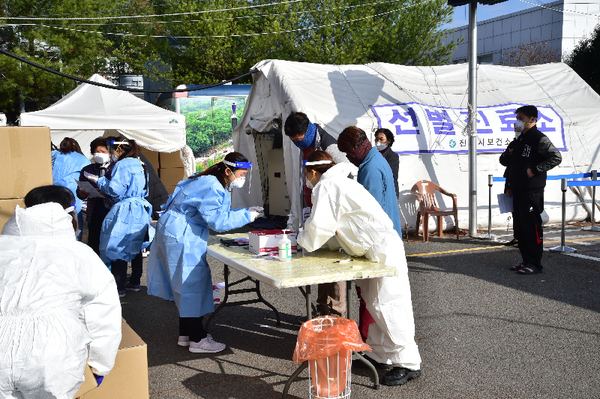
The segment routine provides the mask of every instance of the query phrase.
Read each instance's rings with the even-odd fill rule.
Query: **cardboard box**
[[[25,207],[24,203],[24,199],[21,198],[17,199],[10,199],[0,200],[0,232],[4,225],[14,214],[14,210],[16,205],[20,205],[23,209]]]
[[[266,230],[262,231],[255,231],[249,232],[249,251],[255,254],[263,254],[278,253],[279,247],[278,248],[279,242],[283,237],[283,230]],[[297,253],[296,232],[286,231],[286,236],[291,241],[292,253]]]
[[[85,380],[75,395],[76,399],[80,398],[82,395],[98,387],[96,380],[90,368],[87,364],[84,371],[84,376]]]
[[[169,185],[164,187],[166,188],[166,189],[169,194],[173,194],[174,191],[176,187],[176,185]]]
[[[78,398],[83,399],[149,399],[149,394],[147,352],[147,345],[131,328],[124,320],[122,326],[122,340],[117,355],[114,367],[110,373],[105,377],[100,386],[85,393]]]
[[[184,166],[183,162],[181,158],[180,151],[176,151],[172,153],[163,153],[161,152],[159,157],[160,159],[160,168],[183,168]]]
[[[141,152],[147,159],[156,171],[159,169],[159,153],[154,151],[149,150],[142,147],[140,147],[141,151]]]
[[[162,182],[166,186],[176,186],[180,181],[184,179],[185,172],[183,167],[179,168],[159,169],[159,176]]]
[[[51,143],[50,138],[50,129],[46,127],[0,127],[0,199],[11,199],[22,198],[32,189],[39,186],[52,185]]]

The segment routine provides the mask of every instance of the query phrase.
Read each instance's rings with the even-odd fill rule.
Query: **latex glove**
[[[96,380],[98,386],[100,386],[104,378],[104,376],[101,376],[94,374],[94,376]]]
[[[260,215],[260,213],[255,211],[250,211],[250,221],[251,223],[255,221]]]
[[[250,211],[255,211],[260,213],[264,213],[264,208],[259,206],[252,206],[247,209]]]
[[[86,172],[84,172],[84,176],[90,181],[94,183],[97,183],[99,178],[99,176]]]

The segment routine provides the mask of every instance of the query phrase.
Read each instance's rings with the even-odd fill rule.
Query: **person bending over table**
[[[312,210],[304,230],[300,231],[297,238],[298,244],[310,252],[317,250],[334,237],[346,253],[352,256],[364,256],[371,261],[377,261],[396,268],[397,276],[359,280],[355,282],[360,288],[368,310],[375,321],[370,328],[367,342],[373,350],[370,356],[374,361],[394,366],[381,378],[384,385],[401,385],[421,375],[420,366],[421,360],[417,345],[414,339],[415,329],[408,272],[402,240],[394,228],[392,221],[376,200],[360,183],[348,178],[348,166],[344,164],[335,164],[331,156],[323,151],[316,151],[309,156],[305,169],[306,180],[314,186],[312,193]]]
[[[232,210],[229,188],[243,188],[245,181],[245,177],[251,164],[241,153],[233,152],[227,155],[224,160],[204,171],[180,182],[166,204],[166,212],[159,218],[156,235],[150,251],[147,268],[148,294],[176,302],[180,314],[178,346],[188,347],[191,353],[216,353],[225,349],[226,345],[215,341],[205,330],[202,323],[202,316],[214,311],[213,293],[211,272],[206,259],[209,230],[221,232],[239,228],[254,221],[263,210],[259,207],[243,208]]]

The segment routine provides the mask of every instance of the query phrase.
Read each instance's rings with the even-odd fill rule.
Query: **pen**
[[[353,259],[346,259],[342,260],[335,261],[332,263],[344,263],[353,261]]]

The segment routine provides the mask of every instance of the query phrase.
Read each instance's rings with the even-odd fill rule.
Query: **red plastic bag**
[[[299,363],[312,359],[320,359],[328,357],[339,352],[340,350],[345,349],[352,351],[371,351],[370,346],[363,342],[360,335],[355,321],[343,318],[336,318],[329,316],[321,316],[304,322],[300,329],[293,358],[294,362]]]
[[[312,384],[317,396],[323,398],[331,398],[336,397],[350,385],[349,378],[351,362],[351,355],[353,351],[371,351],[370,347],[362,341],[356,323],[352,320],[327,316],[321,316],[303,323],[299,332],[293,359],[297,364],[308,360]]]

